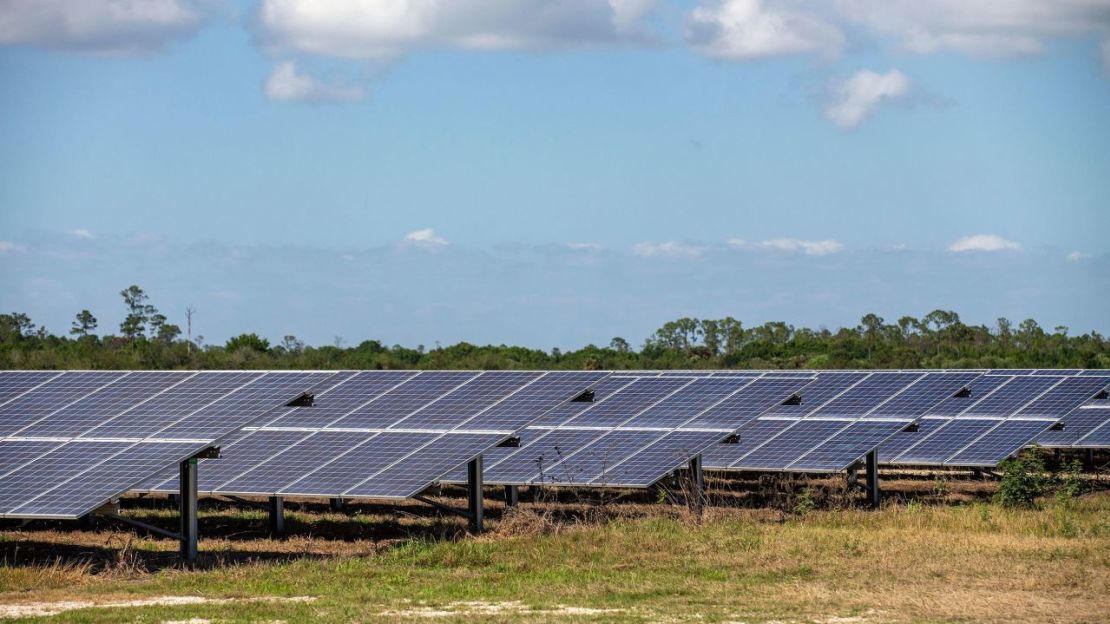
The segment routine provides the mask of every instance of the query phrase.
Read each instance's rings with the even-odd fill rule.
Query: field
[[[463,522],[415,503],[392,507],[359,504],[337,514],[321,503],[287,504],[287,537],[270,539],[263,513],[220,501],[205,501],[201,516],[203,562],[191,571],[174,563],[175,541],[143,537],[119,525],[86,530],[62,523],[7,527],[0,538],[0,616],[4,621],[149,622],[474,622],[809,622],[833,624],[895,622],[1105,622],[1110,611],[1110,492],[1100,490],[1077,499],[1046,499],[1035,509],[1010,511],[988,501],[996,482],[906,474],[883,476],[888,499],[880,511],[865,510],[837,481],[713,482],[714,503],[700,519],[683,506],[652,500],[661,493],[627,493],[596,498],[590,493],[542,493],[513,510],[501,507],[490,490],[488,533],[476,537],[463,534]],[[128,501],[128,515],[171,528],[175,514],[158,501]],[[752,492],[776,492],[760,499]]]

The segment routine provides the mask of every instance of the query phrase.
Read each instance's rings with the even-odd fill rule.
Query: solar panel
[[[799,390],[795,399],[765,411],[749,424],[738,429],[738,442],[719,443],[704,455],[706,469],[799,472],[835,472],[848,469],[886,440],[907,427],[916,419],[982,373],[978,372],[883,372],[819,373],[817,380]]]
[[[5,433],[0,443],[0,516],[26,518],[76,518],[92,511],[155,474],[211,447],[214,439],[288,401],[334,373],[268,373],[122,372],[76,371],[45,377],[16,372],[0,373],[0,387],[23,387],[23,392],[12,392],[0,407],[0,425]],[[42,383],[26,387],[37,378]]]
[[[486,457],[485,480],[487,484],[537,484],[648,487],[674,471],[760,413],[781,402],[814,378],[810,377],[777,377],[760,373],[722,376],[667,374],[642,377],[632,373],[620,373],[599,384],[594,404],[565,405],[557,410],[562,419],[557,421],[550,413],[542,425],[531,424],[521,434],[519,449],[496,449]],[[455,470],[450,479],[461,480],[461,473]]]
[[[1036,439],[1067,445],[1073,444],[1096,424],[1082,418],[1081,404],[1088,402],[1110,383],[1110,379],[1081,375],[1061,376],[1070,371],[1045,370],[1027,375],[985,375],[971,384],[972,396],[950,399],[929,412],[945,418],[930,417],[921,421],[918,431],[897,434],[881,451],[884,463],[908,465],[940,465],[993,467]],[[1061,418],[1076,423],[1073,430],[1069,424],[1061,431],[1048,430]],[[957,424],[968,420],[971,424]]]
[[[608,375],[602,372],[436,371],[418,372],[368,371],[351,375],[316,393],[312,406],[289,408],[260,425],[255,425],[224,442],[221,459],[208,461],[200,476],[200,491],[218,494],[390,498],[406,498],[415,495],[452,470],[511,436],[520,426],[577,395]],[[173,475],[166,472],[160,482],[145,484],[146,491],[163,491],[173,487]]]

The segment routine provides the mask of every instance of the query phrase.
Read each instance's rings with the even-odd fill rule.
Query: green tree
[[[152,307],[147,305],[148,296],[138,285],[133,285],[119,292],[127,308],[127,314],[120,326],[121,333],[129,339],[133,341],[142,336],[145,332]]]
[[[244,349],[264,353],[268,351],[270,346],[268,340],[262,338],[255,333],[244,333],[229,339],[225,345],[225,349],[232,352]]]
[[[95,316],[86,308],[77,313],[70,330],[70,334],[83,338],[90,335],[98,327],[98,322]]]

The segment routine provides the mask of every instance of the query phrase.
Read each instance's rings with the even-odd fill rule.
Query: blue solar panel
[[[1098,377],[1073,377],[1066,378],[1017,412],[1018,416],[1043,416],[1059,419],[1081,405],[1093,399],[1096,395],[1110,384],[1110,380]]]
[[[720,403],[700,414],[685,424],[685,428],[708,428],[735,431],[759,415],[776,407],[796,392],[807,386],[809,379],[791,376],[773,376],[754,380]]]
[[[1052,421],[1011,419],[1001,421],[991,430],[972,441],[959,452],[945,461],[949,465],[994,465],[1017,452],[1038,435],[1052,425]]]
[[[603,372],[559,372],[545,374],[542,378],[529,385],[525,391],[519,392],[491,406],[460,427],[469,430],[516,430],[535,420],[537,414],[543,414],[551,410],[553,405],[567,402],[568,398],[579,394],[608,375]],[[590,403],[573,403],[568,405],[590,406]]]
[[[571,429],[546,431],[529,429],[527,436],[521,435],[521,445],[500,462],[486,465],[485,481],[491,484],[526,484],[534,482],[543,483],[551,481],[546,474],[567,456],[603,435],[604,431]]]
[[[901,430],[880,444],[878,456],[880,463],[892,463],[902,453],[917,444],[936,431],[950,422],[948,418],[924,418],[919,420],[914,424],[917,429],[907,430]]]
[[[922,373],[876,372],[863,379],[818,409],[808,414],[809,417],[858,417],[869,413],[924,376]]]
[[[267,423],[267,426],[316,428],[329,425],[416,375],[416,371],[363,371],[344,379],[334,386],[316,394],[314,404],[309,408],[290,408],[277,418]]]
[[[704,412],[752,382],[754,378],[736,378],[704,377],[693,381],[679,392],[665,398],[635,417],[636,425],[643,427],[679,427],[696,415]]]
[[[702,454],[705,468],[723,470],[731,468],[740,458],[749,453],[772,437],[782,432],[794,424],[795,420],[763,420],[757,419],[740,428],[737,433],[736,441],[719,443],[705,449]]]
[[[465,371],[435,371],[423,372],[417,376],[386,392],[333,423],[332,427],[359,428],[387,428],[397,424],[416,410],[424,406],[452,390],[477,377],[478,373]]]
[[[971,405],[963,414],[967,416],[1008,416],[1015,413],[1053,386],[1060,382],[1060,378],[1043,376],[1029,376],[1025,377],[1014,377],[989,395]]]
[[[1075,446],[1083,448],[1105,448],[1110,447],[1110,420],[1101,425],[1077,440]]]
[[[56,371],[5,371],[0,376],[0,405],[62,374]]]
[[[161,393],[147,401],[120,412],[117,416],[105,420],[99,425],[84,432],[83,436],[104,438],[119,437],[149,437],[174,423],[186,418],[234,391],[261,377],[264,373],[254,372],[200,372]]]
[[[12,514],[22,517],[69,518],[75,516],[75,510],[92,510],[112,498],[127,490],[138,481],[166,465],[167,460],[181,459],[197,452],[197,444],[186,442],[149,442],[131,445],[97,462],[103,455],[119,445],[100,442],[72,442],[47,456],[66,455],[65,468],[58,473],[77,473],[57,484],[46,478],[42,467],[28,466],[40,484],[48,484],[48,488],[15,509]]]
[[[190,377],[194,373],[174,372],[133,372],[115,382],[84,397],[53,413],[46,418],[19,431],[17,435],[31,437],[71,437],[78,436],[153,397]]]
[[[852,423],[787,466],[787,470],[825,472],[843,471],[859,461],[864,456],[906,426],[903,422],[872,420]]]
[[[965,419],[950,421],[944,426],[934,432],[896,458],[897,463],[904,464],[939,465],[943,464],[964,446],[996,426],[999,421],[991,419]]]
[[[498,443],[504,436],[496,434],[450,433],[431,440],[406,457],[403,464],[397,463],[375,474],[370,478],[344,492],[343,496],[354,497],[401,499],[414,496],[442,477],[452,467],[468,461],[482,454],[485,449]]]
[[[760,446],[743,457],[738,458],[731,466],[735,468],[754,470],[764,469],[781,470],[792,463],[822,441],[845,429],[851,423],[844,421],[816,420],[794,420],[792,425],[776,436],[767,440]]]
[[[997,375],[983,375],[975,379],[968,384],[969,392],[968,396],[951,396],[926,410],[928,415],[945,416],[955,416],[965,411],[976,402],[982,399],[1009,381],[1012,377]]]
[[[929,373],[919,380],[873,410],[869,415],[875,417],[905,417],[916,418],[930,412],[931,408],[944,401],[951,400],[951,397],[981,375],[977,372],[957,373],[946,373]]]
[[[300,495],[311,496],[329,492],[336,496],[353,488],[368,478],[407,456],[434,438],[437,434],[399,433],[374,434],[364,442],[353,445],[345,452],[336,456],[299,479],[284,487],[281,493],[288,495]]]
[[[8,401],[0,407],[0,436],[9,436],[26,427],[73,403],[109,384],[124,377],[126,373],[113,371],[111,372],[76,372],[64,374],[49,381]]]
[[[618,426],[632,418],[692,382],[690,379],[665,377],[661,378],[648,378],[636,380],[616,393],[596,402],[588,409],[584,411],[571,421],[574,425],[603,426]]]
[[[415,411],[405,419],[398,422],[391,426],[405,428],[413,426],[423,429],[452,429],[460,426],[490,406],[508,397],[540,377],[543,373],[499,371],[497,372],[486,372]]]
[[[588,484],[620,463],[629,459],[647,446],[663,437],[663,431],[615,430],[607,432],[569,453],[564,453],[560,462],[547,467],[544,472],[545,482],[551,484]],[[664,473],[674,469],[672,467]]]
[[[804,386],[798,391],[801,401],[797,404],[781,404],[768,410],[766,415],[785,416],[798,416],[807,414],[817,409],[845,391],[854,384],[866,377],[869,373],[855,372],[819,372],[816,380]]]
[[[667,474],[684,465],[693,457],[719,440],[721,434],[707,431],[676,430],[666,434],[629,456],[620,463],[609,464],[588,483],[596,486],[615,485],[630,487],[648,487],[660,480],[660,475]]]

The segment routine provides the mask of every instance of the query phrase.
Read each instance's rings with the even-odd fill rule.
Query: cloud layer
[[[199,3],[188,0],[5,0],[0,5],[0,44],[21,44],[110,55],[140,54],[159,50],[171,42],[189,37],[205,23],[205,13]]]
[[[261,0],[256,19],[259,39],[265,47],[285,52],[296,52],[363,60],[388,59],[418,48],[445,47],[479,50],[554,49],[587,44],[642,43],[650,39],[641,20],[655,7],[653,0],[520,0],[473,0],[466,2],[443,2],[435,0]]]
[[[869,70],[860,70],[850,77],[834,86],[831,97],[825,108],[825,116],[838,126],[846,129],[855,128],[874,113],[881,104],[903,99],[911,92],[911,80],[899,71],[894,69],[882,74]]]
[[[1020,243],[991,234],[979,234],[960,238],[948,247],[949,252],[961,252],[982,251],[986,252],[1009,251],[1018,251],[1022,249],[1022,245]]]
[[[293,101],[314,103],[355,101],[363,98],[362,88],[323,83],[312,76],[299,70],[293,62],[288,61],[277,64],[262,88],[269,99],[280,101]]]

